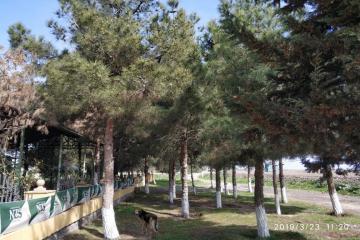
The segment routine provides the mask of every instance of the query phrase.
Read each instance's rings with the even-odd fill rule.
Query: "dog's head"
[[[142,209],[138,210],[140,209],[136,209],[134,213],[136,214],[134,215],[141,216],[144,214],[144,210]]]

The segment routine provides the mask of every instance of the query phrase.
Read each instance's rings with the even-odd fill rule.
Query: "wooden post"
[[[82,146],[80,141],[79,139],[78,146],[78,175],[81,179],[81,168],[82,152]]]
[[[86,154],[87,150],[86,145],[83,149],[82,154],[82,178],[85,179],[86,175]]]
[[[20,182],[21,175],[21,168],[23,163],[24,157],[24,151],[25,133],[25,129],[24,126],[21,130],[20,139],[19,153],[19,157],[16,169],[16,174],[18,178],[18,184],[20,187],[21,181]]]
[[[60,188],[60,182],[61,172],[62,162],[63,146],[63,135],[60,135],[60,143],[59,148],[58,165],[57,182],[57,184],[56,189],[59,190]]]

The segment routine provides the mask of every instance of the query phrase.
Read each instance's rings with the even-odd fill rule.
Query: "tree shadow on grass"
[[[254,213],[255,210],[254,199],[252,196],[239,196],[236,200],[229,196],[222,196],[222,202],[223,208],[216,211],[230,212],[233,213],[235,212],[241,214],[247,214]],[[190,206],[197,208],[204,208],[210,210],[210,211],[216,209],[215,195],[211,195],[207,194],[201,194],[196,196],[192,196],[190,200]],[[291,215],[303,212],[307,209],[306,208],[298,206],[291,204],[283,205],[281,207],[283,215]],[[266,212],[271,214],[276,213],[276,209],[272,198],[264,198]]]
[[[79,233],[71,233],[67,235],[63,238],[61,239],[66,240],[89,240],[89,236]]]
[[[190,200],[190,204],[191,208],[199,208],[205,211],[219,211],[236,213],[243,214],[249,214],[254,213],[255,206],[254,203],[254,196],[239,195],[236,200],[229,196],[225,196],[223,195],[222,199],[223,209],[216,209],[216,204],[215,197],[214,193],[208,192],[204,192],[196,195],[191,195]],[[136,203],[141,204],[149,208],[149,207],[159,211],[170,211],[181,206],[181,198],[174,199],[174,204],[169,203],[166,189],[159,188],[153,187],[149,195],[142,193],[136,193]],[[289,203],[281,206],[283,216],[284,215],[292,215],[303,212],[307,209],[306,208]],[[276,214],[276,210],[273,198],[264,198],[265,208],[268,214]]]
[[[165,218],[160,218],[160,231],[156,239],[162,240],[163,239],[167,239],[178,240],[182,239],[211,240],[219,240],[217,239],[226,240],[240,240],[257,239],[257,231],[256,226],[238,225],[218,225],[217,223],[200,219],[194,219],[178,221],[174,221],[173,219]],[[267,239],[286,240],[306,240],[307,238],[302,234],[298,232],[294,232],[274,231],[270,231],[271,237]]]
[[[96,229],[86,227],[82,227],[81,230],[83,230],[87,232],[93,236],[95,237],[102,238],[104,237],[102,236],[104,236],[102,232]]]

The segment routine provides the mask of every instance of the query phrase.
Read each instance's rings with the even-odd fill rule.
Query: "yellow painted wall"
[[[64,212],[49,219],[45,221],[34,224],[29,225],[18,230],[2,236],[0,236],[0,240],[38,240],[46,238],[59,231],[69,225],[90,214],[102,208],[102,198],[98,197],[91,200],[80,205],[77,205]],[[114,201],[119,199],[126,195],[134,192],[135,187],[131,187],[119,190],[114,192]]]

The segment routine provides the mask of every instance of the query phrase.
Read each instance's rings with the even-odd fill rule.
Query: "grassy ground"
[[[196,196],[190,195],[191,219],[185,220],[179,217],[181,202],[178,198],[173,206],[169,205],[166,192],[162,186],[167,186],[167,182],[163,181],[158,181],[158,187],[152,186],[150,195],[146,195],[142,193],[137,193],[135,197],[127,202],[116,207],[116,216],[119,229],[122,234],[121,239],[144,239],[141,229],[139,221],[134,214],[135,209],[143,208],[158,215],[160,230],[155,239],[165,240],[196,239],[211,240],[256,239],[256,221],[254,211],[253,197],[250,194],[242,192],[236,201],[230,197],[223,196],[223,209],[215,209],[214,193],[204,190]],[[326,209],[319,207],[298,202],[292,202],[282,206],[283,216],[276,215],[272,199],[266,197],[266,207],[271,235],[271,239],[297,240],[314,239],[344,239],[351,240],[360,239],[360,217],[351,215],[340,217],[335,217],[328,214]],[[65,240],[79,240],[88,239],[93,240],[102,239],[102,229],[100,221],[95,221],[93,224],[65,237]],[[340,225],[344,223],[354,225],[349,229],[339,229]],[[291,230],[286,228],[295,228],[297,225],[298,229]],[[302,226],[307,229],[299,230]]]

